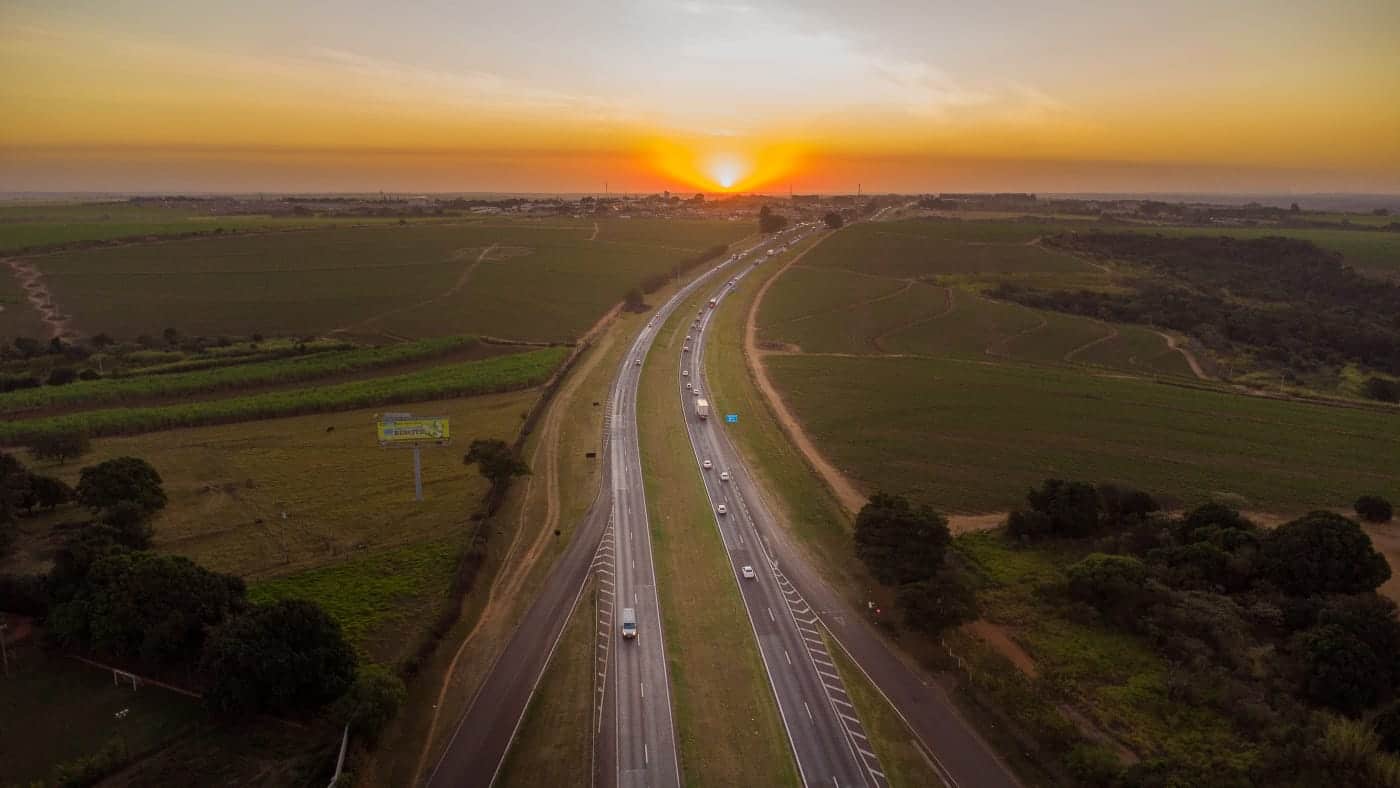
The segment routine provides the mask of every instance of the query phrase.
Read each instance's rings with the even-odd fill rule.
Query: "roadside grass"
[[[524,221],[488,224],[464,222],[307,229],[298,232],[226,235],[63,251],[35,256],[26,260],[41,271],[54,299],[80,331],[124,337],[154,335],[171,326],[188,335],[307,335],[354,328],[418,337],[468,333],[537,341],[568,341],[580,335],[631,287],[705,248],[690,245],[736,238],[746,230],[728,222],[674,223],[675,238],[666,238],[667,222],[644,227],[638,242],[604,243],[589,240],[591,223],[548,225]]]
[[[688,316],[702,299],[696,296],[682,305],[662,329],[645,366],[639,387],[638,422],[658,591],[664,625],[674,713],[682,773],[687,786],[797,785],[798,777],[787,737],[718,531],[691,451],[674,385]]]
[[[304,599],[318,603],[340,623],[345,633],[362,657],[381,664],[395,665],[410,654],[425,621],[433,620],[446,598],[460,556],[471,529],[466,528],[448,538],[402,546],[351,558],[335,565],[256,582],[249,589],[249,599],[262,604],[291,598]]]
[[[167,374],[116,377],[0,393],[0,414],[18,414],[28,410],[59,408],[89,410],[107,403],[137,400],[186,399],[192,394],[205,394],[251,387],[283,384],[359,373],[391,366],[434,359],[475,349],[477,356],[483,355],[482,350],[501,352],[500,346],[485,346],[476,337],[460,336],[425,340],[381,347],[368,347],[316,353],[288,358],[189,371],[172,371]]]
[[[1025,490],[1049,477],[1124,482],[1158,494],[1181,494],[1188,505],[1218,497],[1245,508],[1287,514],[1349,505],[1362,490],[1400,498],[1393,457],[1400,426],[1392,413],[1253,397],[1212,388],[1169,385],[1142,380],[1089,375],[1077,370],[940,359],[807,357],[787,355],[767,358],[768,371],[791,408],[833,463],[865,489],[907,494],[944,511],[974,513],[1004,510],[1019,505]]]
[[[456,438],[453,446],[422,451],[425,503],[413,502],[411,453],[376,447],[372,409],[177,430],[93,441],[93,453],[64,465],[31,462],[31,469],[76,483],[80,468],[119,456],[138,456],[152,463],[163,478],[170,504],[154,518],[156,549],[186,556],[214,570],[238,574],[251,579],[287,575],[416,542],[440,540],[460,532],[488,487],[475,469],[464,466],[460,458],[473,437],[512,439],[538,391],[526,391],[403,405],[404,410],[450,417]],[[21,539],[16,552],[0,563],[2,571],[45,571],[62,537],[55,524],[87,518],[86,512],[70,507],[21,521]]]
[[[859,711],[860,717],[891,788],[929,788],[946,785],[933,769],[908,727],[889,703],[829,635],[824,635],[827,646],[850,697]]]
[[[141,407],[104,409],[0,423],[0,445],[23,445],[45,435],[82,432],[94,437],[133,434],[240,421],[251,421],[310,413],[326,413],[342,410],[516,390],[542,384],[567,355],[568,348],[554,347],[474,361],[444,364],[409,373],[361,379],[317,387],[281,390],[213,400]]]
[[[594,582],[590,580],[565,630],[502,767],[497,783],[504,788],[543,786],[554,788],[585,788],[593,784],[593,675],[595,631]]]
[[[58,765],[95,754],[110,742],[124,740],[127,751],[134,756],[159,748],[205,715],[201,702],[158,687],[142,686],[134,692],[129,685],[115,686],[110,673],[67,659],[45,655],[32,640],[18,646],[11,644],[9,654],[11,677],[0,677],[0,739],[5,757],[0,757],[0,785],[47,784]],[[114,715],[125,708],[129,712],[119,721]]]
[[[1071,617],[1044,589],[1066,582],[1065,568],[1093,549],[1089,544],[1070,543],[1024,547],[1011,545],[1001,531],[960,535],[953,540],[953,549],[966,559],[985,583],[977,593],[984,619],[1012,628],[1020,645],[1032,656],[1043,678],[1055,688],[1051,693],[1089,719],[1094,737],[1106,737],[1143,759],[1161,755],[1180,762],[1248,764],[1260,755],[1257,748],[1225,716],[1208,707],[1183,703],[1169,697],[1170,662],[1155,652],[1146,638]]]

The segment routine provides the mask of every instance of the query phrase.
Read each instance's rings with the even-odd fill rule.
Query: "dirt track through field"
[[[1109,329],[1109,333],[1105,335],[1075,348],[1066,353],[1063,357],[1063,361],[1072,361],[1074,357],[1092,348],[1117,338],[1121,334],[1116,326],[1105,324]]]
[[[1164,339],[1168,347],[1182,355],[1197,378],[1203,380],[1213,380],[1213,378],[1204,372],[1195,355],[1187,348],[1181,345],[1173,335],[1160,331],[1154,331]]]
[[[9,259],[7,263],[25,293],[26,298],[33,309],[39,313],[41,319],[50,329],[51,337],[72,336],[71,325],[71,317],[63,313],[55,303],[41,272],[33,264]]]
[[[329,332],[330,335],[339,334],[347,334],[359,332],[386,318],[406,312],[416,310],[430,305],[438,301],[447,299],[461,292],[465,288],[477,266],[487,259],[500,246],[499,242],[494,242],[482,250],[471,263],[466,265],[452,285],[440,294],[411,305],[396,308],[377,314],[353,324],[336,328]]]
[[[942,310],[920,317],[882,332],[871,339],[872,344],[882,355],[891,355],[885,346],[884,341],[889,337],[901,332],[946,316],[954,310],[956,305],[953,294],[953,287],[944,287],[945,305]]]
[[[413,785],[419,785],[428,759],[446,695],[451,686],[462,656],[477,634],[505,614],[496,599],[516,599],[558,524],[560,509],[559,472],[559,444],[564,418],[579,387],[606,354],[616,338],[613,334],[605,332],[606,327],[620,312],[616,305],[588,331],[580,341],[585,342],[597,337],[602,337],[586,359],[570,373],[569,379],[553,401],[545,418],[529,462],[532,473],[528,476],[516,528],[510,546],[502,560],[502,569],[489,588],[481,615],[459,645],[446,671],[434,704],[432,717],[415,770]],[[524,555],[517,561],[512,561],[526,534],[528,515],[533,511],[537,484],[542,478],[545,497],[545,516]]]

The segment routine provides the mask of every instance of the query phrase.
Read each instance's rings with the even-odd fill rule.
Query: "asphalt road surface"
[[[429,786],[486,788],[494,782],[534,692],[583,589],[607,525],[612,519],[618,544],[617,599],[620,607],[637,607],[641,637],[619,649],[609,681],[617,686],[616,735],[598,740],[599,749],[615,742],[615,750],[599,760],[615,761],[617,769],[600,772],[605,781],[614,773],[620,785],[678,786],[679,772],[669,705],[669,690],[655,593],[635,420],[636,385],[641,368],[635,361],[646,356],[657,331],[677,305],[734,259],[730,258],[703,273],[672,297],[641,331],[622,364],[610,398],[607,443],[608,458],[601,490],[567,548],[547,579],[538,597],[526,612],[464,714],[428,780]]]
[[[960,714],[940,686],[924,681],[919,671],[906,663],[867,621],[822,576],[802,549],[793,544],[767,506],[725,430],[742,428],[742,424],[726,425],[723,404],[711,402],[712,415],[703,423],[695,418],[690,404],[687,421],[695,447],[715,466],[706,473],[707,490],[717,485],[727,487],[714,502],[727,504],[726,544],[737,540],[730,553],[736,566],[750,565],[759,570],[765,560],[771,560],[771,572],[759,571],[755,580],[743,580],[741,587],[752,588],[768,602],[767,575],[772,574],[787,600],[797,597],[810,612],[807,619],[795,612],[796,624],[805,630],[807,622],[820,622],[909,725],[939,777],[952,788],[1015,788],[1020,785],[1012,773]],[[699,321],[687,379],[708,393],[703,364],[704,333],[709,321],[709,312]],[[792,737],[800,764],[807,747],[819,740],[833,762],[844,760],[843,749],[825,727],[809,742]],[[778,672],[770,668],[786,720],[793,717],[785,711],[795,700]],[[860,737],[848,737],[855,741],[868,778],[883,780],[883,776],[871,773],[879,768],[859,749]],[[757,628],[768,615],[762,608],[756,617],[748,590],[744,597]],[[760,628],[760,643],[768,663],[767,640]],[[732,479],[726,483],[712,480],[725,471]],[[810,685],[798,682],[800,691],[810,691]],[[721,306],[727,289],[718,294]],[[849,711],[836,702],[837,711]],[[804,778],[811,778],[804,765]],[[843,778],[840,785],[852,785]]]

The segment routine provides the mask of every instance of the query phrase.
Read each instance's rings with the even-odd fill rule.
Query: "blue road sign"
[[[737,423],[739,420],[738,414],[726,414],[726,423]]]

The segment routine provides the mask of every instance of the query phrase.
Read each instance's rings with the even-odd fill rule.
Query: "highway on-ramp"
[[[641,637],[617,650],[608,684],[614,687],[616,730],[599,741],[599,748],[612,744],[613,751],[598,760],[615,762],[615,769],[600,772],[600,780],[626,785],[675,786],[680,782],[659,613],[656,599],[635,417],[636,388],[643,360],[659,330],[675,307],[736,258],[736,254],[698,276],[669,299],[641,331],[623,361],[608,404],[607,455],[601,490],[534,603],[528,608],[465,712],[429,778],[428,785],[456,788],[487,788],[494,782],[545,668],[580,597],[608,523],[612,520],[617,547],[616,598],[619,606],[637,609]]]

